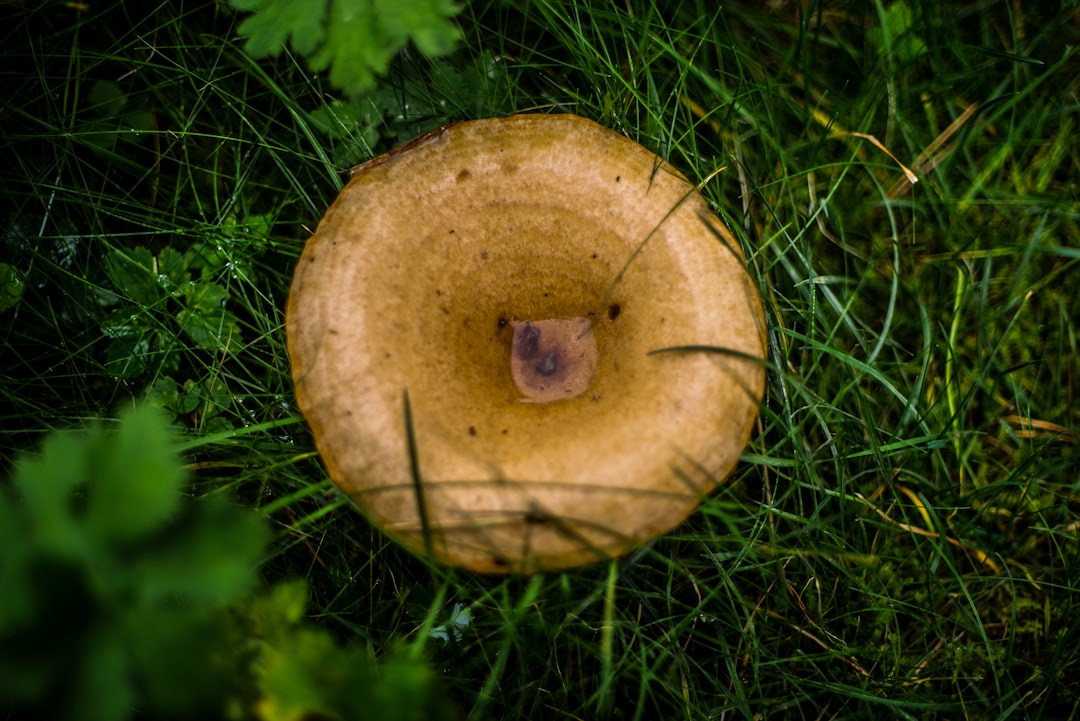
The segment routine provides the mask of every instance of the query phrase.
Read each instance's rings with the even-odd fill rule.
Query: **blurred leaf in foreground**
[[[11,480],[0,485],[0,716],[115,721],[133,718],[260,718],[275,721],[312,718],[437,719],[454,717],[425,662],[415,652],[403,651],[379,662],[368,648],[340,648],[328,632],[304,621],[308,589],[304,580],[283,583],[253,596],[269,535],[262,518],[217,496],[199,501],[185,496],[185,475],[165,422],[148,407],[124,415],[115,427],[56,433],[47,438],[38,455],[17,461]]]
[[[431,671],[425,663],[405,649],[400,649],[378,663],[366,648],[339,648],[327,633],[297,626],[306,601],[306,587],[303,583],[281,584],[270,594],[254,602],[248,616],[266,643],[258,671],[261,696],[256,708],[256,715],[264,721],[296,721],[313,718],[358,719],[378,719],[382,721],[400,721],[454,719],[457,712],[439,692]]]
[[[183,497],[184,474],[163,421],[148,409],[126,414],[116,428],[95,427],[84,433],[62,432],[49,436],[38,455],[17,461],[11,482],[0,485],[0,541],[4,555],[0,579],[0,708],[32,709],[51,718],[124,719],[136,708],[153,716],[182,717],[220,711],[239,669],[226,642],[227,618],[219,609],[246,596],[255,585],[257,568],[269,537],[264,522],[256,515],[233,506],[220,497],[199,503]]]
[[[254,57],[277,56],[288,44],[296,52],[305,56],[316,71],[329,70],[331,83],[354,96],[373,89],[376,75],[385,72],[393,55],[402,49],[410,39],[425,56],[436,57],[452,50],[461,33],[451,19],[459,10],[450,0],[230,0],[235,8],[253,13],[241,23],[238,29],[240,35],[247,38],[245,49]]]

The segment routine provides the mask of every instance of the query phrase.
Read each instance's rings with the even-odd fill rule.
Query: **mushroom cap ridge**
[[[573,115],[521,115],[449,125],[359,167],[308,241],[295,271],[286,312],[287,339],[297,398],[331,478],[377,526],[420,555],[482,572],[530,572],[575,566],[619,555],[678,525],[734,467],[751,431],[764,386],[764,322],[761,306],[737,244],[686,178],[649,150],[613,131]],[[547,403],[524,403],[510,373],[513,322],[560,318],[589,318],[599,358],[588,390],[574,398]],[[404,410],[408,392],[416,462],[413,468]],[[649,352],[686,346],[711,347],[724,351]]]

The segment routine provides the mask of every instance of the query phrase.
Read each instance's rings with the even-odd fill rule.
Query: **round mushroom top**
[[[764,324],[761,306],[737,245],[691,183],[658,156],[614,131],[573,115],[524,115],[449,125],[359,167],[306,244],[293,279],[285,323],[297,398],[331,478],[378,527],[411,549],[436,560],[484,572],[525,572],[572,567],[621,554],[678,525],[734,467],[750,433],[764,389]]]

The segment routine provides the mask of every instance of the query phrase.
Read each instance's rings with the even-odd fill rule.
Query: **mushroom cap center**
[[[553,319],[512,323],[514,334],[511,355],[511,374],[515,384],[524,397],[523,401],[533,403],[545,403],[573,398],[587,390],[597,366],[597,346],[590,322],[587,318],[579,317],[570,319]]]

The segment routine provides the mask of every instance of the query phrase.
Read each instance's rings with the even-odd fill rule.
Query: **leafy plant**
[[[271,594],[256,599],[247,610],[251,630],[266,644],[256,670],[261,695],[254,709],[258,717],[266,721],[293,721],[310,718],[357,719],[366,718],[395,721],[452,719],[456,715],[452,706],[437,692],[430,669],[418,659],[414,650],[402,647],[377,664],[371,653],[361,648],[341,649],[325,631],[300,625],[307,599],[307,585],[301,582],[278,585]]]
[[[510,84],[504,63],[488,49],[460,68],[444,60],[433,60],[423,75],[414,72],[403,76],[399,88],[384,83],[362,97],[331,100],[307,114],[312,126],[328,137],[332,160],[337,167],[348,167],[371,157],[381,140],[385,147],[401,144],[437,126],[457,120],[507,114],[513,110],[509,97]]]
[[[184,496],[185,476],[167,428],[156,413],[146,408],[125,415],[114,430],[97,425],[84,433],[62,432],[49,436],[38,455],[17,461],[10,484],[0,485],[0,537],[5,557],[0,577],[0,710],[38,713],[51,718],[111,721],[139,716],[178,718],[253,717],[274,721],[307,718],[356,718],[362,711],[380,719],[445,718],[452,713],[434,687],[430,671],[414,649],[403,648],[379,665],[367,648],[339,648],[328,633],[304,623],[308,584],[302,581],[282,582],[265,594],[251,595],[270,534],[259,515],[234,506],[221,495],[196,501]]]
[[[213,237],[198,240],[183,253],[168,245],[154,254],[145,246],[112,250],[104,255],[102,266],[112,287],[100,290],[97,295],[99,305],[112,309],[102,319],[99,327],[106,340],[104,371],[123,380],[153,375],[146,399],[174,417],[192,416],[203,430],[226,430],[233,426],[220,416],[232,401],[232,391],[220,372],[212,367],[190,378],[193,363],[183,363],[184,351],[232,358],[242,342],[239,318],[227,308],[231,294],[226,284],[249,273],[250,258],[259,252],[258,240],[268,233],[269,219],[256,215],[242,228],[234,222],[224,224]],[[256,239],[237,252],[222,250],[245,233]]]
[[[17,269],[13,266],[6,263],[0,263],[0,313],[15,306],[21,298],[25,289],[25,282]]]
[[[198,247],[185,254],[167,246],[155,256],[145,247],[111,251],[104,257],[104,269],[118,294],[104,299],[105,304],[120,303],[101,323],[102,333],[113,340],[108,347],[106,368],[120,377],[136,377],[152,367],[174,372],[178,363],[174,329],[160,322],[158,314],[150,311],[165,309],[172,298],[181,306],[173,315],[177,328],[199,348],[212,351],[227,350],[240,341],[237,317],[224,308],[230,293],[218,283],[201,277],[192,280],[191,271],[206,265]]]
[[[244,48],[254,57],[275,56],[288,46],[307,58],[312,69],[318,72],[329,69],[330,82],[352,96],[359,95],[373,88],[378,74],[385,73],[392,57],[410,40],[427,57],[437,57],[452,50],[461,33],[450,20],[458,9],[448,0],[230,0],[233,7],[254,13],[240,24],[237,32],[248,39]]]
[[[173,603],[177,611],[199,607],[224,639],[215,717],[345,716],[339,684],[355,683],[357,707],[374,684],[417,708],[439,694],[407,678],[433,675],[415,656],[422,649],[463,714],[473,718],[911,718],[1073,718],[1080,707],[1080,598],[1080,402],[1080,341],[1077,116],[1080,64],[1076,2],[692,3],[491,2],[469,4],[457,52],[439,59],[399,51],[374,89],[354,97],[337,92],[284,41],[277,59],[256,62],[233,41],[243,14],[214,3],[105,3],[0,3],[5,28],[0,179],[0,260],[15,270],[17,303],[0,314],[0,507],[1,705],[4,718],[55,717],[64,709],[24,701],[29,674],[87,688],[83,659],[106,663],[84,628],[120,629],[132,602],[104,607],[76,561],[24,564],[31,506],[6,477],[13,459],[49,430],[99,417],[145,392],[186,426],[215,430],[196,439],[199,493],[232,493],[273,521],[274,538],[258,571],[270,588],[237,601]],[[572,112],[595,119],[659,152],[701,187],[740,240],[769,314],[770,391],[755,438],[731,480],[679,529],[611,567],[506,580],[432,570],[364,523],[332,487],[294,404],[282,315],[296,256],[346,179],[337,171],[445,122],[512,112]],[[159,269],[165,246],[186,257],[186,282],[224,287],[243,342],[205,351],[180,324],[189,297],[155,287],[152,305],[137,303],[109,278],[103,259],[144,245]],[[145,373],[122,377],[103,368],[110,344],[101,320],[124,306],[136,314],[150,344]],[[15,582],[50,588],[49,604],[20,603],[28,615],[11,625],[8,612],[27,592]],[[67,494],[58,527],[87,510],[89,484]],[[207,503],[182,487],[173,525]],[[131,704],[154,718],[145,690]],[[341,645],[308,636],[321,627]],[[186,646],[162,640],[171,658]]]
[[[18,461],[11,484],[0,488],[0,537],[6,560],[0,567],[0,678],[0,705],[42,709],[59,718],[125,719],[135,707],[162,714],[191,715],[219,707],[236,677],[236,653],[226,645],[226,618],[217,609],[243,598],[256,584],[255,570],[270,536],[258,516],[234,507],[222,495],[194,503],[183,497],[184,475],[164,424],[147,410],[127,415],[114,433],[99,425],[82,434],[58,433],[48,437],[39,455]]]

